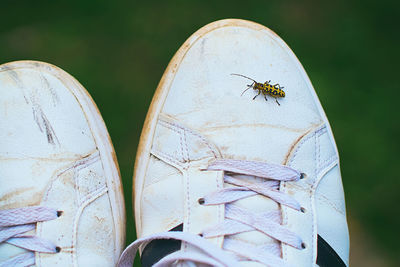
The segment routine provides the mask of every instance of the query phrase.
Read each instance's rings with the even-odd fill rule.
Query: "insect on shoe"
[[[178,262],[184,266],[317,266],[348,266],[349,241],[338,155],[330,126],[314,90],[301,64],[286,44],[274,33],[265,27],[249,21],[231,19],[211,23],[193,34],[176,53],[164,74],[155,94],[145,122],[137,154],[134,177],[135,215],[138,239],[125,250],[119,262],[119,266],[131,266],[136,251],[140,250],[142,266],[169,266]]]
[[[45,63],[30,61],[20,61],[0,65],[0,266],[115,266],[124,245],[125,235],[125,214],[121,182],[115,155],[107,130],[94,102],[84,88],[72,77],[57,67]]]

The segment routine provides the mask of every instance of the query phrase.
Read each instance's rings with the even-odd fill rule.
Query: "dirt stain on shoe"
[[[14,201],[21,198],[28,200],[27,205],[39,205],[41,201],[42,196],[42,192],[35,192],[35,188],[31,187],[24,187],[22,188],[16,189],[8,193],[3,194],[0,198],[0,205],[2,209],[6,209],[19,208],[22,202],[18,201]]]

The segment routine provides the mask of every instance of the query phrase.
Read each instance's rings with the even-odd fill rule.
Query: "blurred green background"
[[[0,7],[0,63],[24,59],[40,60],[57,65],[75,77],[87,88],[99,107],[110,132],[118,157],[124,186],[127,212],[127,242],[132,242],[135,238],[131,199],[133,165],[142,125],[154,91],[169,61],[181,44],[195,31],[209,22],[225,18],[241,18],[256,21],[271,28],[286,41],[302,62],[315,87],[333,128],[341,158],[341,165],[346,197],[351,237],[351,266],[395,266],[400,264],[399,238],[400,234],[400,178],[398,173],[400,140],[399,98],[400,94],[399,81],[400,43],[399,36],[399,1],[377,1],[210,1],[206,0],[190,1],[48,1],[2,0]]]

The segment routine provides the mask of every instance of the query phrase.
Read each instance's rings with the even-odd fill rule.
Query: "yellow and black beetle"
[[[248,86],[247,84],[248,88],[243,91],[241,95],[243,95],[248,89],[253,88],[254,90],[258,90],[258,94],[257,95],[253,97],[253,100],[262,93],[263,94],[266,101],[267,101],[267,95],[274,97],[278,105],[280,105],[281,104],[277,101],[277,97],[285,97],[285,92],[281,89],[285,88],[282,85],[282,87],[278,84],[272,85],[270,84],[270,80],[263,83],[259,83],[253,79],[243,75],[239,74],[230,74],[233,75],[240,76],[248,79],[254,82]]]

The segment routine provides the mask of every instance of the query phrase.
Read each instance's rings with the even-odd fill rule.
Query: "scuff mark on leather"
[[[46,137],[49,144],[56,145],[60,145],[59,141],[52,126],[49,121],[47,117],[43,111],[40,105],[35,100],[35,90],[32,91],[29,100],[25,91],[25,86],[18,73],[18,72],[6,66],[3,66],[3,69],[7,71],[8,74],[20,90],[21,90],[26,103],[32,105],[32,109],[33,117],[39,129],[42,133],[46,132]],[[58,102],[58,96],[51,87],[47,79],[41,74],[40,75],[42,87],[48,89],[51,93],[54,105]]]
[[[41,73],[40,74],[41,81],[43,85],[43,88],[46,88],[50,93],[52,97],[54,107],[59,102],[59,98],[57,94],[51,86],[49,82],[45,76]]]
[[[29,100],[27,98],[23,88],[23,82],[20,80],[19,75],[16,71],[6,66],[3,66],[3,69],[7,71],[8,74],[17,86],[17,87],[21,89],[23,95],[26,103],[29,104]]]
[[[38,125],[39,129],[42,133],[45,132],[46,134],[47,140],[49,144],[56,145],[60,145],[59,141],[52,126],[51,125],[47,117],[41,108],[36,102],[32,101],[32,108],[33,116],[37,125]]]

